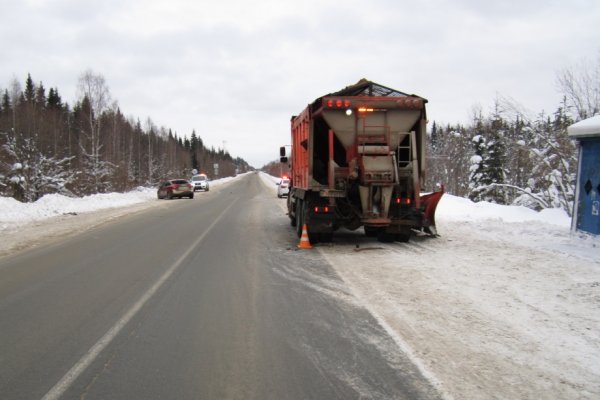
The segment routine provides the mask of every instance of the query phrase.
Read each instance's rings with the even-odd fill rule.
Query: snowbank
[[[436,214],[438,219],[440,218],[451,221],[469,221],[496,220],[509,223],[522,222],[539,222],[556,225],[563,227],[569,228],[571,223],[570,217],[561,209],[546,209],[540,212],[521,206],[507,206],[483,202],[475,203],[468,199],[445,194],[440,201]]]
[[[31,203],[22,203],[12,198],[0,197],[0,224],[20,222],[22,223],[40,220],[64,214],[89,212],[109,208],[123,207],[156,199],[156,189],[139,187],[135,190],[127,193],[112,193],[91,195],[80,198],[73,198],[58,194],[52,194],[44,196],[35,202]]]
[[[156,188],[139,187],[134,190],[126,193],[114,193],[98,194],[77,198],[73,198],[58,194],[45,195],[34,203],[22,203],[12,198],[0,197],[0,230],[16,223],[26,223],[38,221],[65,214],[76,214],[96,211],[106,209],[125,207],[145,202],[157,200],[156,193]],[[217,187],[222,184],[231,181],[235,177],[228,177],[210,181],[211,187]]]

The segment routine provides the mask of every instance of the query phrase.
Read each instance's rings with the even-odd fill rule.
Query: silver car
[[[198,174],[200,175],[195,175],[192,177],[191,182],[194,186],[194,191],[199,190],[209,191],[209,183],[207,175],[203,174]]]
[[[288,178],[282,178],[277,184],[278,188],[277,189],[277,194],[278,198],[282,198],[283,196],[287,196],[289,195],[289,191],[290,181]]]

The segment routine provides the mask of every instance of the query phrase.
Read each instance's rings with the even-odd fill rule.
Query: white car
[[[283,196],[287,196],[289,195],[289,191],[290,181],[288,178],[282,178],[277,184],[278,188],[277,189],[277,194],[278,198],[282,198]]]
[[[191,182],[194,186],[193,190],[196,191],[196,190],[200,190],[209,191],[209,182],[206,174],[200,174],[198,175],[194,175],[191,180]]]

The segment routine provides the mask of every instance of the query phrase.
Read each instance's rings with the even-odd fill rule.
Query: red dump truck
[[[281,162],[290,164],[291,187],[287,201],[289,219],[300,237],[305,223],[311,243],[332,241],[333,232],[342,227],[351,230],[363,227],[366,235],[375,236],[381,241],[408,241],[415,230],[435,235],[435,210],[444,190],[421,196],[420,191],[425,172],[426,126],[426,99],[415,95],[410,95],[364,79],[337,92],[319,97],[291,120],[291,150],[288,145],[280,148]]]

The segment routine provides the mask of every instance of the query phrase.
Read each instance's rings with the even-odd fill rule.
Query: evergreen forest
[[[191,177],[193,170],[206,173],[210,178],[214,178],[214,165],[218,164],[218,177],[232,176],[249,170],[250,166],[241,158],[234,158],[222,149],[208,148],[194,130],[188,137],[179,136],[169,129],[156,126],[149,117],[145,122],[124,116],[117,103],[111,99],[110,92],[103,76],[88,70],[81,74],[77,83],[78,101],[72,105],[64,102],[58,88],[46,88],[42,82],[36,83],[28,73],[23,85],[15,78],[0,95],[0,195],[11,197],[23,202],[33,202],[46,194],[57,193],[74,196],[117,191],[122,192],[141,186],[155,186],[163,179]]]
[[[464,125],[445,125],[433,122],[430,128],[430,138],[428,146],[426,189],[434,190],[443,184],[447,192],[460,197],[467,197],[474,201],[486,201],[506,205],[522,205],[533,209],[560,208],[572,216],[573,210],[578,162],[578,143],[568,136],[567,128],[571,125],[600,113],[600,59],[595,63],[584,61],[574,67],[557,72],[555,83],[563,99],[554,112],[547,114],[542,112],[534,116],[513,99],[497,96],[489,113],[484,114],[479,106],[473,107],[471,121]]]

